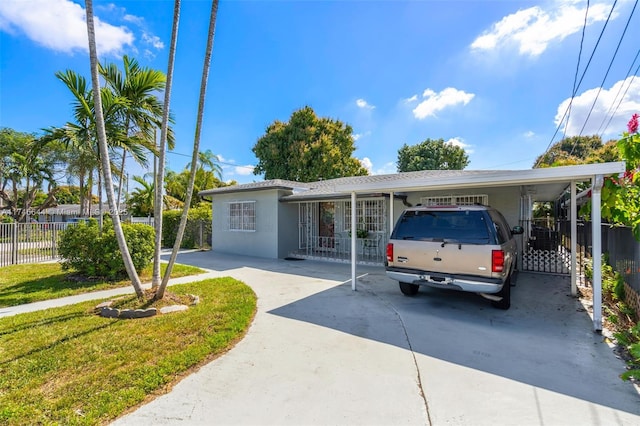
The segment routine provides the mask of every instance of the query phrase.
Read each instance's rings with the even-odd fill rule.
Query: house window
[[[239,202],[230,202],[228,205],[228,220],[229,230],[236,231],[256,231],[255,214],[255,201],[241,201]]]
[[[384,199],[372,199],[370,200],[362,200],[356,202],[356,225],[358,229],[362,229],[369,232],[386,232],[386,211]],[[352,211],[350,202],[344,202],[342,226],[344,231],[350,231],[351,227],[351,217]]]

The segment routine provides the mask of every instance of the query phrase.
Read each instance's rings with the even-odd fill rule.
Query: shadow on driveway
[[[320,325],[365,338],[403,347],[408,343],[414,352],[544,389],[635,414],[640,414],[640,399],[632,384],[622,382],[618,375],[624,371],[624,364],[614,357],[603,336],[592,332],[592,321],[579,301],[570,295],[570,282],[568,278],[521,273],[517,285],[513,290],[512,308],[507,311],[495,310],[487,300],[473,294],[426,288],[422,288],[416,297],[407,297],[401,294],[396,283],[384,276],[384,271],[380,268],[360,279],[358,303],[352,300],[345,304],[351,290],[350,283],[341,285],[270,311],[272,314]],[[406,337],[398,330],[393,334],[383,319],[371,313],[381,309],[393,311],[405,328]],[[424,380],[428,389],[429,377]]]

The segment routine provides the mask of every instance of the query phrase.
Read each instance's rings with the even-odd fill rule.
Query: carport
[[[469,189],[491,187],[519,189],[521,199],[512,201],[519,204],[520,219],[531,219],[534,202],[558,201],[567,191],[570,195],[571,251],[571,291],[574,297],[577,293],[577,260],[576,253],[577,219],[576,184],[582,182],[591,182],[591,201],[593,242],[591,253],[593,261],[593,329],[597,332],[602,331],[602,271],[601,256],[602,252],[601,237],[601,191],[605,177],[625,172],[625,162],[604,163],[522,170],[476,171],[464,171],[459,174],[431,179],[388,180],[383,177],[359,184],[336,185],[336,191],[351,194],[351,204],[355,205],[358,194],[368,194],[379,192],[388,194],[392,200],[397,193]],[[356,236],[354,232],[351,238],[351,274],[352,290],[356,290]],[[394,221],[395,215],[392,202],[389,214],[391,225]],[[352,215],[351,229],[356,229],[356,216]]]

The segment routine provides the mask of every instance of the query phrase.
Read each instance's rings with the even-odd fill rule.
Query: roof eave
[[[359,193],[385,190],[390,192],[418,190],[427,188],[431,190],[446,189],[458,187],[502,186],[523,185],[564,181],[573,181],[587,180],[597,175],[609,175],[625,172],[625,162],[611,162],[609,163],[601,163],[523,170],[502,170],[484,174],[475,177],[470,181],[469,176],[463,175],[452,177],[442,177],[426,180],[401,182],[381,182],[350,185],[336,185],[335,192],[354,192]]]

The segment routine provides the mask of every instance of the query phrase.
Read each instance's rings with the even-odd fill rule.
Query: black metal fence
[[[608,258],[608,262],[614,270],[621,274],[627,284],[633,288],[636,292],[640,293],[640,242],[636,241],[629,227],[619,226],[612,226],[608,224],[602,224],[601,229],[602,251]],[[582,259],[591,258],[591,253],[593,237],[591,222],[582,221],[578,221],[577,231],[577,237],[578,261],[579,265],[583,265]],[[560,224],[560,230],[563,245],[568,248],[570,247],[570,221],[562,221]]]

